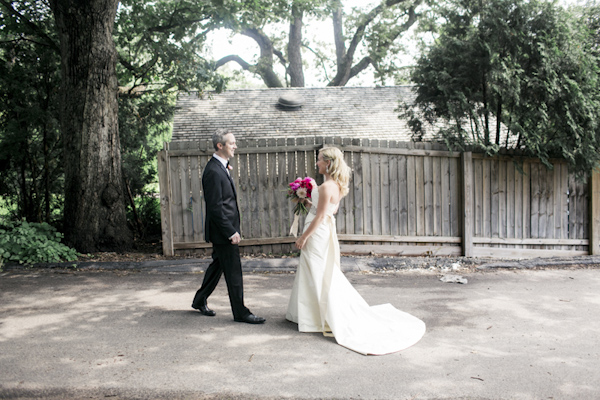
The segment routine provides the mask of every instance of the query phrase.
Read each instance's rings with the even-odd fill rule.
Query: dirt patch
[[[144,241],[136,241],[132,250],[130,251],[118,253],[119,252],[102,252],[83,254],[76,260],[79,262],[137,262],[161,260],[171,260],[193,258],[199,258],[198,255],[188,254],[190,255],[164,256],[162,252],[162,244],[160,240],[148,240]]]

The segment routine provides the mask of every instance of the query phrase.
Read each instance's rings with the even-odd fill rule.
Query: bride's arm
[[[298,249],[302,249],[306,243],[311,234],[314,233],[325,217],[328,206],[331,200],[333,194],[332,187],[326,184],[324,184],[319,187],[319,199],[317,207],[316,215],[309,226],[302,235],[296,242],[295,244]]]

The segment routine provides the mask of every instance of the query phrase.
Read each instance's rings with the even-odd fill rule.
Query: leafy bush
[[[140,197],[140,202],[138,207],[140,218],[141,218],[145,228],[145,233],[151,235],[161,234],[161,213],[160,202],[159,198],[150,196]]]
[[[136,197],[134,201],[136,206],[137,216],[141,225],[136,224],[135,218],[131,206],[127,206],[127,217],[130,222],[136,229],[138,236],[144,238],[157,236],[161,236],[161,216],[160,199],[151,193],[146,193],[143,195]]]
[[[30,223],[26,221],[6,223],[4,227],[0,227],[0,259],[17,262],[21,264],[31,264],[45,262],[59,262],[63,260],[70,261],[76,260],[79,254],[75,250],[70,248],[60,242],[64,235],[47,223]]]

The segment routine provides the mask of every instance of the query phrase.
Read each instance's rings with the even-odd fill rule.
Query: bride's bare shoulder
[[[322,183],[319,187],[319,191],[321,195],[325,195],[326,194],[333,200],[334,200],[338,198],[340,193],[338,185],[334,182],[334,181],[330,180]],[[337,201],[331,201],[335,203]]]
[[[337,187],[336,183],[330,180],[324,182],[319,186],[319,189],[327,190],[328,191],[336,188]]]

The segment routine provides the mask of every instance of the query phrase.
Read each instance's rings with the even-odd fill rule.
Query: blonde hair
[[[342,151],[335,147],[326,147],[319,150],[319,154],[323,155],[323,160],[330,161],[330,165],[328,166],[326,171],[337,184],[339,186],[341,195],[343,197],[347,195],[349,191],[349,185],[351,169],[348,166],[344,160]]]

